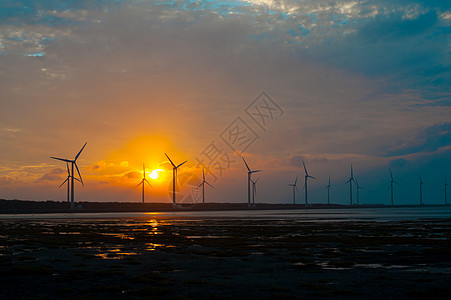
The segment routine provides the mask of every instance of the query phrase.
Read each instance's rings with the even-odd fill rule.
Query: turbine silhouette
[[[390,173],[391,181],[390,181],[391,197],[391,204],[393,207],[394,203],[394,193],[393,184],[395,183],[399,185],[399,183],[394,180],[393,175],[391,169],[389,169]]]
[[[359,198],[359,191],[361,188],[359,184],[357,179],[355,180],[357,195],[357,205],[361,204],[360,203]]]
[[[296,196],[296,190],[298,190],[297,187],[298,175],[295,180],[294,184],[287,184],[292,187],[293,195],[293,204],[296,204],[296,200],[295,202]]]
[[[423,194],[422,189],[423,181],[421,176],[419,175],[420,182],[419,183],[419,193],[420,205],[424,205],[423,202]]]
[[[305,190],[305,204],[307,207],[308,203],[308,178],[317,179],[314,177],[309,175],[304,161],[303,159],[303,165],[305,173],[305,180],[304,184]]]
[[[257,192],[256,188],[256,184],[258,181],[260,177],[259,177],[254,181],[253,182],[251,178],[252,186],[252,206],[255,206],[255,202],[256,190]]]
[[[214,187],[209,183],[208,183],[205,179],[204,169],[202,169],[203,180],[201,184],[197,187],[201,187],[202,185],[202,203],[205,204],[205,184],[206,184],[212,188],[214,189]]]
[[[245,157],[242,157],[243,161],[245,164],[248,171],[248,208],[252,207],[251,206],[251,186],[250,188],[251,180],[251,175],[254,173],[260,172],[262,170],[256,170],[252,171],[249,167],[244,158]]]
[[[79,177],[78,181],[81,182],[82,186],[84,186],[84,184],[78,167],[76,163],[76,161],[85,147],[87,143],[86,141],[85,143],[81,149],[77,154],[73,160],[65,159],[51,156],[53,157],[50,158],[66,162],[66,164],[71,163],[70,181],[71,191],[71,200],[70,209],[73,210],[74,208],[74,179],[75,181],[74,172],[74,165],[76,169]],[[67,179],[68,180],[69,179],[69,175]]]
[[[151,188],[152,186],[148,181],[146,178],[145,166],[143,163],[143,178],[139,184],[137,186],[141,185],[142,183],[142,203],[144,203],[144,199],[145,191],[144,186],[146,185],[143,183],[147,183]]]
[[[330,177],[329,175],[329,180],[328,185],[324,188],[327,188],[327,204],[330,205],[330,190],[331,186],[330,181]]]
[[[447,198],[447,189],[448,185],[446,176],[444,177],[445,179],[444,189],[445,205],[448,205]]]
[[[176,206],[176,193],[175,193],[177,177],[177,172],[178,168],[187,162],[188,161],[185,161],[182,163],[176,166],[166,153],[165,154],[166,156],[172,165],[173,167],[173,208],[177,207]]]
[[[350,205],[352,205],[352,182],[356,183],[353,176],[353,168],[351,163],[351,174],[349,179],[346,183],[346,184],[349,183],[350,187]]]
[[[63,181],[59,187],[60,189],[67,181],[67,203],[70,203],[70,184],[69,179],[70,181],[71,175],[69,169],[68,163],[66,161],[66,166],[68,175],[66,179]],[[76,178],[74,179],[80,182],[81,181],[77,178]]]

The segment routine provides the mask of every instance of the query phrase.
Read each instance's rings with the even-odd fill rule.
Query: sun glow
[[[159,178],[159,172],[161,172],[164,170],[160,169],[156,169],[152,171],[151,172],[149,175],[150,178],[155,180]]]

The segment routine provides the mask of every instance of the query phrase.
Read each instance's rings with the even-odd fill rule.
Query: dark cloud
[[[37,182],[54,181],[59,180],[63,180],[64,174],[64,173],[68,171],[61,168],[56,168],[49,170],[49,171],[38,179]]]
[[[414,139],[410,142],[406,144],[401,148],[396,149],[389,152],[386,156],[397,156],[410,154],[415,153],[428,152],[432,152],[437,150],[443,147],[451,146],[451,123],[446,123],[442,124],[438,124],[428,127],[419,130]]]

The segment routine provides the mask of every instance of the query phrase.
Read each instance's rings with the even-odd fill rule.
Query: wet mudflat
[[[451,298],[451,219],[382,222],[360,222],[356,221],[336,222],[302,222],[295,220],[276,220],[180,218],[175,219],[146,217],[117,219],[0,220],[0,299],[313,299],[333,298],[338,299],[438,299]]]

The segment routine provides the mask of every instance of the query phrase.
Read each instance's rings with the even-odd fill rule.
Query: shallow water
[[[451,206],[425,206],[423,207],[395,207],[373,208],[351,208],[329,209],[304,209],[282,210],[245,210],[223,211],[185,211],[163,212],[151,212],[147,213],[137,212],[103,213],[65,213],[43,214],[0,214],[0,219],[101,219],[138,218],[146,217],[157,218],[164,218],[201,219],[268,219],[293,220],[309,222],[371,221],[395,221],[410,220],[451,218]]]

